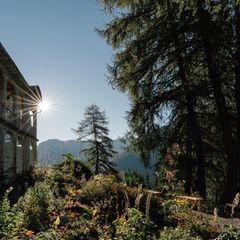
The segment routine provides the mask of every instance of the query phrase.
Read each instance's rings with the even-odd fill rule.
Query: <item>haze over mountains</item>
[[[62,161],[62,155],[70,152],[73,156],[78,157],[82,160],[85,160],[85,156],[81,151],[87,147],[87,142],[79,142],[75,140],[63,141],[56,139],[49,139],[49,140],[42,142],[38,145],[38,161],[42,164],[46,164],[51,165]],[[133,152],[128,152],[123,149],[123,143],[119,140],[113,140],[113,144],[114,150],[119,153],[111,160],[115,162],[117,169],[121,172],[128,170],[128,169],[137,171],[143,175],[152,175],[154,171],[150,168],[146,169],[141,161],[139,156]]]

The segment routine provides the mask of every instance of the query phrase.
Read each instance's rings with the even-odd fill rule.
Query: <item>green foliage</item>
[[[61,184],[62,183],[73,183],[77,185],[81,185],[81,182],[83,182],[89,179],[93,174],[91,170],[91,166],[88,164],[76,158],[70,154],[64,154],[63,156],[63,160],[64,161],[59,164],[54,165],[54,167],[53,180]]]
[[[133,187],[140,185],[140,184],[144,184],[144,180],[140,173],[136,171],[133,171],[129,169],[124,173],[124,180],[128,186]]]
[[[81,218],[77,220],[72,222],[68,225],[68,228],[64,236],[67,239],[95,239],[97,240],[99,235],[98,231],[97,226],[96,224],[89,221],[83,218]]]
[[[34,182],[38,182],[46,180],[46,179],[49,175],[51,170],[50,169],[49,167],[45,166],[40,166],[36,165],[36,167],[35,165],[32,171],[32,177],[34,181]]]
[[[185,201],[184,201],[177,199],[176,199],[171,198],[164,201],[163,202],[161,206],[162,206],[162,210],[164,218],[164,223],[165,225],[176,226],[185,226],[189,219],[189,214],[191,210],[190,204]]]
[[[92,221],[86,219],[82,217],[81,217],[77,220],[73,221],[69,224],[65,233],[64,234],[64,238],[72,240],[77,239],[82,239],[103,240],[110,240],[115,239],[114,236],[114,230],[113,226],[109,225],[99,224],[93,219]]]
[[[126,216],[122,217],[116,221],[115,220],[116,231],[116,235],[117,239],[122,240],[136,240],[134,239],[143,240],[152,240],[154,236],[154,233],[156,229],[156,227],[153,222],[150,221],[146,219],[142,213],[136,209],[132,208],[128,208],[130,209],[127,209]]]
[[[109,199],[112,197],[116,196],[119,192],[123,191],[123,184],[122,184],[117,180],[115,176],[111,175],[105,175],[107,176],[101,175],[96,175],[98,176],[94,176],[94,178],[84,184],[81,190],[81,196],[89,203],[93,201],[95,202],[99,202],[103,200],[104,199]]]
[[[181,228],[177,227],[178,228],[166,228],[161,231],[160,232],[160,236],[159,240],[202,240],[202,238],[197,236],[192,235],[191,231],[188,229]]]
[[[0,203],[0,238],[3,239],[6,237],[10,238],[14,236],[18,231],[22,221],[23,221],[20,211],[19,213],[16,208],[11,206],[8,196],[12,188],[9,188],[5,193],[1,202]]]
[[[36,240],[62,240],[67,238],[60,237],[62,236],[54,230],[52,229],[49,230],[47,230],[43,232],[39,232],[36,236],[35,235],[33,239]]]
[[[40,231],[45,229],[49,226],[50,222],[50,212],[53,210],[54,206],[54,200],[52,190],[50,186],[45,183],[47,182],[37,182],[33,187],[29,188],[24,196],[20,198],[18,204],[17,204],[19,211],[21,211],[23,215],[24,221],[23,225],[26,229],[30,229],[34,231]]]
[[[213,231],[212,233],[208,226],[204,223],[200,223],[195,221],[192,221],[188,219],[188,223],[187,228],[191,231],[192,235],[198,236],[202,238],[203,239],[212,239],[214,235],[215,237],[215,232]]]
[[[37,181],[33,187],[29,187],[24,196],[20,198],[16,205],[11,206],[8,199],[8,195],[10,190],[6,192],[0,204],[0,237],[11,239],[42,239],[56,240],[67,239],[71,240],[80,239],[105,240],[158,240],[205,240],[209,239],[220,240],[235,240],[240,238],[240,231],[232,227],[227,228],[217,235],[216,229],[211,229],[211,225],[208,226],[204,220],[197,222],[193,219],[189,219],[191,208],[188,203],[184,199],[176,198],[170,195],[163,198],[154,195],[152,191],[147,190],[141,187],[129,187],[114,176],[110,175],[96,175],[78,185],[78,181],[66,182],[69,178],[63,177],[62,184],[66,194],[62,195],[56,194],[55,172],[60,172],[60,168],[64,175],[72,174],[74,180],[83,175],[81,171],[76,171],[76,166],[82,165],[75,165],[75,160],[64,159],[67,160],[54,169],[39,168],[35,174]]]
[[[80,196],[79,197],[82,202],[91,206],[98,211],[98,217],[99,221],[111,221],[117,218],[118,215],[122,215],[124,213],[127,202],[128,201],[125,190],[125,186],[117,180],[115,176],[107,175],[106,176],[102,175],[96,175],[93,179],[89,181],[82,187]]]
[[[229,226],[227,227],[220,233],[218,237],[213,240],[239,240],[240,238],[240,232],[239,228],[233,227],[234,226]]]
[[[113,87],[127,94],[131,103],[128,118],[131,140],[134,146],[138,147],[144,158],[154,150],[167,149],[172,143],[178,143],[183,155],[187,159],[184,170],[188,194],[190,194],[192,187],[194,192],[198,191],[201,197],[206,198],[206,191],[212,198],[218,195],[218,191],[224,189],[224,202],[230,202],[239,190],[239,185],[234,183],[239,182],[238,150],[240,143],[240,100],[239,96],[240,88],[240,44],[239,40],[240,32],[239,22],[240,18],[240,9],[239,0],[232,1],[190,0],[185,1],[179,0],[166,1],[152,0],[137,1],[117,0],[99,0],[111,16],[110,21],[104,30],[98,32],[115,51],[115,55],[112,63],[108,68],[108,80]]]
[[[183,194],[183,186],[182,179],[184,179],[179,168],[178,152],[175,150],[169,147],[166,152],[167,153],[162,153],[162,155],[160,159],[156,165],[156,170],[155,175],[156,173],[156,178],[155,183],[157,188],[161,191],[167,192],[169,194],[173,194],[178,195]]]
[[[149,202],[147,200],[150,193],[140,186],[138,188],[136,187],[128,187],[126,188],[126,192],[128,199],[128,207],[130,208],[134,208],[138,209],[142,213],[146,214],[147,210],[147,205],[149,204],[149,219],[154,222],[157,226],[162,226],[163,224],[164,217],[164,213],[162,205],[162,199],[159,197],[152,195]]]

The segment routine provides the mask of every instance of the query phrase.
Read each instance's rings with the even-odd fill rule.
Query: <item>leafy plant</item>
[[[66,238],[62,238],[59,233],[58,233],[54,230],[50,229],[48,230],[43,232],[39,232],[34,238],[34,240],[47,240],[45,239],[50,240],[62,240]]]
[[[60,170],[65,174],[71,174],[76,178],[80,178],[84,176],[85,176],[86,179],[89,179],[93,174],[91,170],[91,166],[87,163],[82,161],[71,154],[67,153],[69,154],[63,154],[63,162],[54,166],[55,169]]]
[[[176,227],[178,228],[166,228],[160,232],[160,240],[199,240],[203,239],[201,237],[192,235],[191,231],[188,229],[182,228]]]
[[[90,179],[93,173],[92,174],[91,168],[88,164],[76,158],[70,154],[64,154],[63,157],[63,161],[59,164],[57,164],[53,166],[51,179],[52,183],[49,183],[56,186],[57,195],[59,195],[63,197],[68,193],[67,186],[70,185],[77,187],[75,188],[80,188],[86,181]]]
[[[16,208],[11,206],[10,202],[8,198],[9,193],[12,191],[12,188],[9,188],[5,193],[1,202],[0,203],[0,237],[1,239],[5,237],[13,237],[17,232],[19,228],[20,223],[22,222],[22,218],[20,213],[16,211]]]
[[[94,224],[90,221],[87,220],[83,218],[80,218],[79,220],[73,221],[69,224],[65,233],[64,234],[65,239],[87,239],[97,240],[99,235],[96,224]]]
[[[109,175],[106,176],[102,175],[97,175],[83,186],[81,190],[81,194],[79,196],[80,200],[85,204],[87,204],[94,208],[98,210],[98,214],[100,218],[105,221],[108,221],[116,219],[116,217],[124,213],[127,200],[125,190],[125,186],[117,180],[115,176]]]
[[[129,170],[125,172],[124,176],[124,180],[128,186],[132,187],[137,186],[144,183],[144,180],[140,173],[136,172],[138,171],[133,171],[129,169],[127,169]]]
[[[240,231],[239,229],[234,227],[230,225],[231,226],[228,226],[220,233],[218,237],[213,240],[239,240],[240,238]]]
[[[18,205],[19,210],[22,212],[24,220],[24,224],[23,224],[25,228],[30,229],[34,231],[39,231],[43,230],[47,228],[50,222],[50,212],[53,210],[54,206],[54,201],[53,194],[49,185],[48,185],[44,182],[37,182],[33,187],[29,188],[25,195],[19,200]]]
[[[117,239],[122,240],[136,240],[134,239],[143,240],[152,240],[154,236],[154,232],[156,229],[156,227],[154,223],[146,219],[142,213],[136,209],[134,208],[128,208],[127,211],[126,215],[115,221],[116,231],[116,235]]]

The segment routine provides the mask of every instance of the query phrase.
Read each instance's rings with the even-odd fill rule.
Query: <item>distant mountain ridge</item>
[[[38,145],[38,161],[42,164],[46,164],[50,165],[58,163],[62,161],[62,155],[70,152],[73,156],[78,157],[82,160],[85,160],[85,156],[80,152],[87,147],[87,142],[81,142],[74,140],[63,141],[56,139],[49,139],[49,140],[42,142]],[[118,138],[117,140],[113,140],[113,144],[114,150],[119,153],[111,160],[116,163],[116,167],[119,171],[134,170],[144,175],[148,174],[150,175],[154,174],[150,168],[146,169],[141,161],[139,155],[133,152],[128,152],[123,148],[124,146],[122,142]]]

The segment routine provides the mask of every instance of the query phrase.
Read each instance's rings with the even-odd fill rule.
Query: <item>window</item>
[[[29,111],[30,119],[32,128],[34,125],[34,115],[32,111]]]

